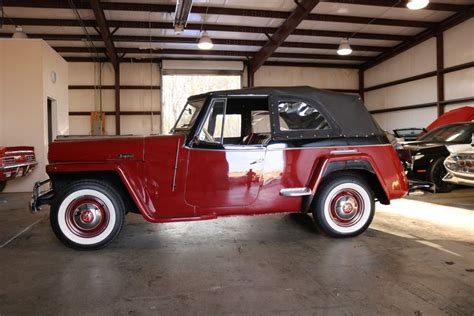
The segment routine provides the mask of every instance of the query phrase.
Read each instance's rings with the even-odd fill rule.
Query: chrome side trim
[[[39,163],[35,162],[30,162],[26,163],[21,163],[12,165],[8,165],[0,167],[0,171],[1,170],[13,169],[27,166],[35,166]]]
[[[355,149],[348,149],[346,150],[334,150],[330,152],[331,155],[335,155],[352,154],[359,153],[359,151]]]
[[[299,188],[289,188],[281,189],[280,191],[280,195],[285,196],[291,197],[304,196],[311,195],[312,193],[311,189],[306,187],[303,187]]]
[[[178,165],[179,154],[180,142],[180,138],[178,138],[176,151],[174,167],[173,173],[172,188],[172,192],[174,192],[176,188],[176,180]]]

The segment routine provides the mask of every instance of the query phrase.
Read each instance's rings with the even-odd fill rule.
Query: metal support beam
[[[310,13],[315,6],[319,3],[319,0],[301,0],[298,4],[296,8],[280,27],[274,32],[271,38],[260,50],[254,57],[250,62],[251,66],[251,71],[254,72],[258,70],[265,62],[269,57],[273,55],[276,50],[297,27]]]
[[[358,72],[359,84],[359,93],[361,97],[361,98],[364,102],[365,97],[364,93],[365,89],[364,70],[360,69]]]
[[[90,4],[95,16],[97,25],[99,28],[101,37],[104,42],[107,54],[114,68],[115,76],[115,115],[116,135],[120,135],[121,128],[120,127],[120,69],[119,58],[117,54],[117,51],[113,42],[108,23],[105,16],[103,9],[101,7],[100,0],[90,0]]]
[[[114,88],[115,94],[115,127],[116,135],[120,135],[121,133],[121,129],[120,108],[120,66],[118,66],[115,70],[115,80],[114,84],[115,84]]]
[[[340,3],[358,5],[363,5],[385,7],[389,7],[406,8],[406,1],[394,0],[322,0],[323,2]],[[428,10],[439,11],[460,11],[466,8],[466,5],[462,5],[446,3],[436,3],[432,2],[424,9]]]
[[[444,112],[445,105],[441,102],[445,101],[445,89],[444,74],[442,71],[444,68],[444,37],[442,31],[436,35],[436,55],[437,75],[436,73],[437,79],[437,114],[439,118]]]

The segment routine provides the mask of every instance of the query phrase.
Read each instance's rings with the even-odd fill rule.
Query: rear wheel
[[[373,218],[375,210],[375,203],[373,194],[369,186],[363,179],[356,176],[351,175],[349,176],[339,176],[325,181],[321,186],[312,204],[313,214],[314,219],[318,227],[327,234],[333,237],[349,237],[356,236],[365,231],[370,224]]]
[[[443,178],[447,175],[447,171],[443,163],[444,162],[445,158],[440,158],[434,162],[431,167],[430,176],[430,178],[431,182],[435,184],[435,190],[436,192],[445,193],[452,191],[456,186],[455,184],[443,181]]]
[[[6,184],[7,181],[0,181],[0,192],[3,192],[4,188],[5,190]]]
[[[96,249],[104,247],[110,243],[120,233],[124,220],[124,205],[122,200],[115,190],[111,187],[100,182],[92,180],[83,180],[71,184],[59,194],[59,196],[51,208],[50,220],[54,232],[59,239],[68,246],[77,249]]]

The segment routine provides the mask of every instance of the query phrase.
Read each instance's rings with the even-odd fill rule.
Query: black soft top
[[[384,135],[383,131],[374,120],[364,105],[363,102],[358,94],[353,94],[343,93],[319,89],[307,86],[295,86],[293,87],[263,87],[247,88],[232,90],[215,91],[191,97],[190,99],[207,97],[212,96],[216,97],[243,96],[256,96],[280,98],[289,98],[293,97],[303,99],[310,105],[316,107],[322,114],[326,116],[339,127],[341,136],[350,137],[365,137],[375,135]]]

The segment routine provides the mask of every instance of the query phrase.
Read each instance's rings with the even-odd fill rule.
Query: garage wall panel
[[[121,111],[159,111],[161,108],[161,89],[156,89],[152,90],[148,89],[122,89],[120,94],[121,106]],[[158,64],[138,63],[123,63],[120,67],[121,85],[138,86],[160,85],[160,72]],[[158,131],[160,119],[156,114],[153,120],[153,129],[152,131],[151,115],[121,115],[121,134],[147,134]],[[91,63],[69,63],[70,70],[69,85],[93,85],[98,79],[98,66]],[[71,111],[99,111],[99,103],[98,92],[92,90],[69,90],[69,94],[71,107]],[[70,134],[79,135],[90,135],[90,116],[70,116]],[[102,89],[102,106],[104,111],[115,111],[115,92],[111,89]],[[110,63],[104,63],[102,67],[103,71],[103,85],[114,85],[114,72]],[[115,118],[112,116],[106,116],[106,131],[108,135],[115,135]]]
[[[437,111],[435,107],[431,107],[429,108],[425,108],[384,113],[376,114],[373,115],[375,119],[383,129],[391,132],[395,129],[400,128],[425,127],[435,120],[437,115]]]
[[[407,51],[396,56],[370,69],[365,72],[365,86],[368,87],[409,77],[432,71],[436,69],[436,42],[435,37],[412,48]]]
[[[436,39],[432,38],[397,56],[370,69],[365,72],[365,87],[371,86],[427,72],[436,70]],[[385,88],[370,91],[365,93],[366,104],[370,110],[384,109],[433,102],[437,102],[437,81],[435,76],[430,78],[414,81]],[[444,56],[445,68],[474,61],[474,19],[472,18],[444,32]],[[384,128],[390,129],[402,127],[425,126],[436,118],[437,114],[436,106],[428,108],[390,112],[374,115]],[[471,68],[445,74],[445,100],[474,97],[474,68]],[[466,105],[473,105],[472,101],[465,104],[447,105],[445,111]],[[420,123],[414,125],[415,121]]]
[[[470,97],[474,97],[474,67],[467,69],[445,74],[445,98],[446,100],[462,98]]]
[[[376,110],[424,103],[433,102],[437,100],[436,80],[435,76],[428,78],[416,81],[375,90],[365,93],[365,104],[369,110]]]
[[[469,62],[474,61],[474,17],[465,22],[451,29],[447,30],[444,34],[444,49],[445,53],[444,59],[445,67],[449,67]]]
[[[354,69],[322,68],[302,67],[287,67],[263,66],[255,73],[254,82],[255,86],[297,86],[306,85],[324,89],[358,89],[358,71]]]

